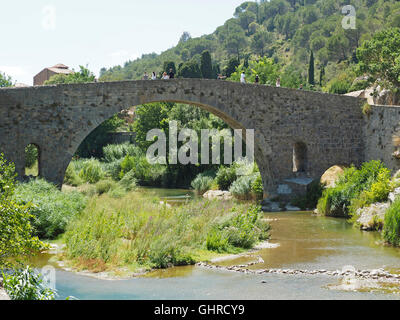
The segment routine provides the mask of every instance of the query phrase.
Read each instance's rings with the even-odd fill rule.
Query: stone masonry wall
[[[183,79],[174,80],[132,81],[0,89],[0,151],[5,153],[6,157],[15,163],[18,174],[24,176],[24,147],[32,142],[40,148],[40,175],[58,185],[62,184],[65,171],[73,155],[84,138],[100,124],[115,114],[130,107],[146,103],[162,101],[179,102],[195,105],[216,115],[233,128],[255,129],[255,156],[263,178],[264,188],[270,195],[275,193],[278,185],[285,179],[299,176],[293,172],[293,144],[300,142],[305,144],[307,149],[307,162],[302,176],[318,179],[326,169],[335,164],[360,164],[364,159],[365,143],[364,118],[361,111],[363,100],[352,97],[250,84],[244,84],[215,80]],[[373,146],[368,145],[367,154],[372,155]]]

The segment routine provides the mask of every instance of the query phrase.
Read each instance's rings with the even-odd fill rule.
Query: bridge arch
[[[189,105],[196,107],[209,112],[222,120],[233,129],[253,129],[251,128],[247,128],[241,123],[219,109],[210,105],[191,100],[181,99],[164,99],[160,98],[158,99],[151,99],[147,100],[143,99],[140,105],[165,102],[178,103]],[[95,130],[103,123],[115,115],[121,112],[137,106],[139,105],[132,105],[132,103],[127,102],[119,107],[117,112],[112,114],[107,112],[95,118],[86,129],[80,131],[77,135],[73,147],[70,151],[70,155],[74,155],[83,141]],[[269,163],[265,161],[268,156],[262,153],[261,143],[255,134],[254,141],[254,159],[257,165],[264,173],[268,172],[269,179],[266,179],[266,175],[261,174],[264,187],[265,190],[268,190],[270,185],[273,186],[275,182],[271,180],[270,169]],[[65,172],[72,158],[72,156],[66,165],[64,170]]]

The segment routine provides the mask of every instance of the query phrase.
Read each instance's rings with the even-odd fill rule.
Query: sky
[[[176,45],[183,32],[187,31],[194,37],[211,33],[233,15],[234,11],[244,0],[67,0],[15,0],[1,2],[0,13],[1,36],[0,41],[0,71],[9,75],[17,82],[32,85],[34,76],[46,67],[51,67],[59,62],[79,71],[79,65],[86,65],[97,75],[102,67],[111,67],[139,57],[143,54],[154,52],[159,53]]]

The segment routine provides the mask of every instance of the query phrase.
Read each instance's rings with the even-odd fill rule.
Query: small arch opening
[[[305,143],[301,142],[298,142],[294,144],[293,149],[293,172],[296,173],[302,173],[306,172],[307,168],[307,147]]]
[[[34,144],[30,144],[26,146],[25,151],[25,175],[28,176],[32,176],[36,177],[40,176],[40,150],[38,146]]]

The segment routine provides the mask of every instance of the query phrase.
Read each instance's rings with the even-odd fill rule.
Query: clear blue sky
[[[46,67],[52,66],[58,63],[63,63],[75,69],[79,69],[79,65],[86,65],[97,74],[102,67],[110,67],[141,56],[141,54],[155,52],[159,53],[175,45],[184,31],[188,31],[193,37],[211,33],[233,15],[234,9],[245,0],[67,0],[15,0],[2,2],[0,13],[1,36],[0,71],[9,74],[16,81],[31,85],[33,76]]]

